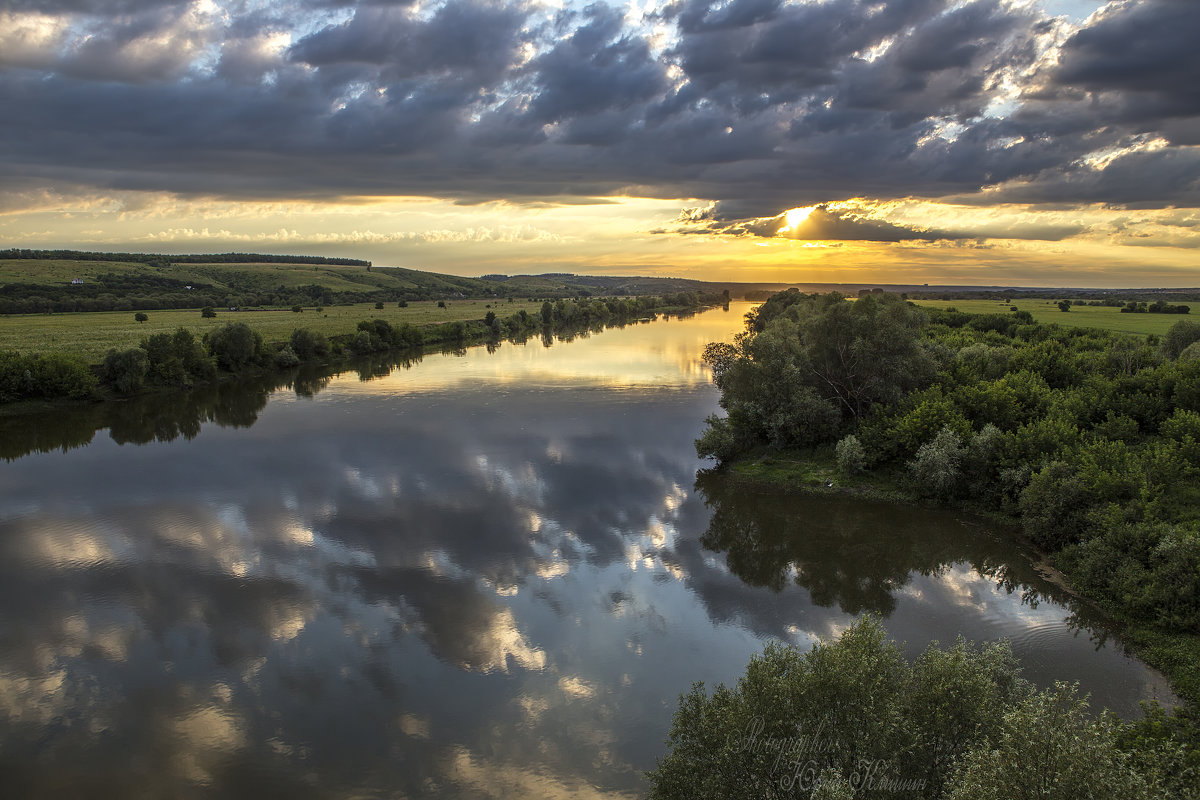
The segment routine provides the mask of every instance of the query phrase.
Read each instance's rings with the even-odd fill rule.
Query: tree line
[[[502,317],[489,310],[483,319],[418,326],[407,323],[395,325],[381,319],[360,321],[353,333],[329,337],[300,327],[285,342],[266,342],[248,325],[241,322],[229,323],[200,337],[184,328],[147,337],[136,347],[109,351],[101,365],[90,365],[68,354],[23,354],[0,350],[0,403],[28,400],[80,399],[97,398],[107,392],[127,396],[151,389],[187,388],[212,381],[222,374],[289,368],[324,359],[367,355],[431,345],[457,345],[506,338],[522,340],[536,333],[567,335],[574,331],[596,329],[652,315],[663,309],[685,311],[723,302],[726,296],[683,293],[663,297],[647,296],[546,301],[538,315],[524,310]]]

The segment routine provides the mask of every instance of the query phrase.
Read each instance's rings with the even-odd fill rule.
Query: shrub
[[[216,313],[215,309],[211,306],[206,306],[201,309],[201,314],[202,318],[216,318]]]
[[[290,345],[285,344],[276,355],[274,360],[277,367],[282,368],[288,368],[296,366],[302,362],[296,352],[292,349]]]
[[[1087,526],[1087,513],[1091,505],[1089,494],[1073,467],[1063,461],[1053,461],[1033,475],[1020,497],[1020,508],[1026,532],[1037,545],[1049,550],[1058,550],[1067,545],[1081,541]]]
[[[962,439],[950,426],[944,426],[934,439],[921,446],[909,467],[916,491],[920,494],[943,501],[947,501],[957,494],[962,482],[961,464],[964,454]]]
[[[141,348],[131,348],[120,352],[114,349],[109,350],[103,362],[102,371],[105,380],[119,393],[130,394],[140,390],[144,385],[149,363],[146,351]]]
[[[40,355],[36,354],[24,355],[13,352],[0,353],[0,402],[24,399],[49,399],[62,398],[83,399],[91,396],[95,391],[96,379],[87,364],[76,358],[61,354]]]
[[[1188,346],[1200,340],[1200,322],[1189,320],[1180,320],[1173,325],[1162,338],[1161,347],[1165,356],[1170,359],[1177,359]]]
[[[848,435],[839,441],[836,446],[835,451],[839,468],[845,475],[854,475],[860,473],[864,470],[866,462],[865,450],[856,436]]]
[[[292,351],[300,360],[308,360],[327,355],[329,351],[329,344],[324,335],[302,328],[294,330],[290,337],[289,344]]]
[[[205,340],[211,355],[216,358],[218,364],[221,368],[231,371],[243,368],[256,361],[261,354],[262,344],[261,336],[244,323],[230,323],[208,334]]]

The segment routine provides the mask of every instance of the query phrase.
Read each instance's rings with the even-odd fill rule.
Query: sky
[[[659,275],[758,282],[939,283],[1074,286],[1200,286],[1200,2],[1191,0],[647,0],[619,3],[537,0],[0,0],[0,246],[174,253],[232,251],[332,255],[463,275],[559,272]]]

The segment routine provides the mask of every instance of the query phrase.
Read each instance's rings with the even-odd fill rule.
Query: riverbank
[[[1059,553],[1049,553],[1039,547],[1021,532],[1019,519],[968,501],[955,503],[950,507],[994,523],[1030,553],[1040,574],[1074,596],[1102,611],[1118,628],[1120,639],[1126,651],[1165,676],[1184,705],[1178,708],[1180,716],[1192,721],[1200,720],[1200,636],[1162,630],[1129,614],[1102,596],[1087,593],[1079,588],[1071,563]],[[906,487],[905,473],[894,469],[848,475],[839,469],[833,446],[799,450],[772,451],[764,448],[741,456],[714,469],[731,481],[751,489],[818,496],[834,494],[878,501],[897,502],[924,507],[947,507],[919,496]]]
[[[135,347],[106,349],[102,361],[88,361],[68,348],[36,353],[0,349],[0,415],[22,414],[68,403],[105,401],[186,388],[235,377],[270,375],[308,363],[328,365],[379,353],[410,351],[427,346],[465,347],[495,341],[524,341],[535,336],[560,337],[666,316],[688,314],[723,304],[724,297],[672,296],[544,301],[534,309],[517,304],[483,303],[487,313],[481,318],[463,317],[463,310],[449,311],[453,304],[439,303],[437,309],[399,307],[390,315],[378,308],[370,309],[371,318],[358,320],[351,329],[348,310],[335,315],[335,322],[312,328],[300,325],[297,313],[286,340],[266,340],[263,330],[279,333],[277,311],[271,319],[273,327],[254,327],[259,318],[238,313],[222,314],[222,319],[202,318],[209,324],[201,336],[185,326],[144,336]],[[470,302],[468,315],[481,310]],[[493,308],[510,311],[503,318]],[[415,319],[427,319],[422,325],[407,321]],[[442,316],[461,317],[441,322]]]

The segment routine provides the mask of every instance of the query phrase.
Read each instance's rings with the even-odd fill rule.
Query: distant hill
[[[584,276],[560,273],[472,278],[397,267],[374,267],[370,262],[347,259],[256,254],[178,255],[84,252],[78,251],[0,250],[0,314],[176,308],[282,306],[470,298],[558,298],[597,295],[651,295],[721,291],[721,285],[677,278]]]
[[[602,276],[561,273],[507,275],[491,274],[473,278],[398,267],[380,267],[358,259],[247,253],[169,255],[51,250],[12,249],[0,251],[0,314],[176,308],[286,306],[467,298],[557,298],[586,296],[668,295],[682,292],[719,293],[727,290],[732,298],[765,299],[772,293],[794,286],[806,292],[838,291],[851,296],[871,290],[903,293],[914,299],[1003,299],[1011,297],[1038,298],[1170,300],[1200,299],[1200,289],[1085,289],[989,286],[947,286],[907,284],[849,284],[714,282],[655,276]]]

